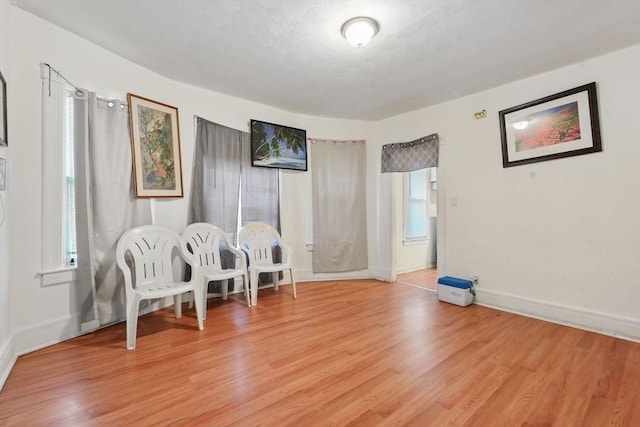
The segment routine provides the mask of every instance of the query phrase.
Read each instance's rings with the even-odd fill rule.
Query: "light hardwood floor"
[[[410,272],[399,274],[397,276],[397,283],[410,285],[419,287],[434,291],[437,289],[437,270],[436,266],[431,268],[426,268]]]
[[[461,307],[439,302],[435,294],[419,288],[369,280],[299,283],[297,300],[292,300],[290,286],[282,286],[279,291],[261,290],[256,308],[246,308],[242,295],[232,295],[228,301],[210,300],[204,332],[198,331],[193,311],[185,309],[183,319],[173,319],[171,309],[140,317],[137,350],[126,351],[124,323],[20,357],[0,395],[0,426],[169,425],[307,426],[342,425],[491,426],[495,425],[560,426],[640,426],[640,344],[625,341],[477,306]]]

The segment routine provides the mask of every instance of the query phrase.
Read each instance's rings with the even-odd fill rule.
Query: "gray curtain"
[[[366,149],[364,141],[324,141],[311,143],[312,198],[313,202],[313,273],[354,271],[368,268],[366,212]]]
[[[409,172],[421,169],[438,166],[438,147],[439,139],[437,134],[433,134],[409,142],[386,144],[382,146],[381,165],[381,172]]]
[[[71,127],[72,131],[74,154],[74,182],[77,260],[76,281],[76,297],[79,307],[81,330],[83,332],[98,328],[96,321],[99,320],[96,297],[96,289],[94,277],[95,267],[92,256],[94,252],[93,243],[93,231],[91,193],[90,180],[91,174],[88,127],[89,122],[88,115],[88,91],[76,89],[72,99],[73,123]]]
[[[214,123],[198,117],[197,122],[194,164],[189,219],[189,223],[204,222],[212,224],[222,229],[231,237],[231,241],[235,243],[238,224],[238,215],[243,142],[250,134]]]
[[[270,168],[253,167],[251,163],[251,146],[249,133],[226,127],[198,117],[197,122],[195,155],[189,218],[189,222],[205,222],[218,226],[230,236],[230,241],[235,243],[237,239],[238,215],[241,193],[241,218],[242,224],[253,221],[265,222],[280,231],[279,192],[279,178],[278,169]],[[230,266],[235,259],[231,253],[227,251],[222,256],[222,267]],[[210,284],[210,292],[219,293],[219,282]],[[242,182],[242,191],[239,190]]]
[[[99,323],[105,325],[126,319],[123,276],[117,268],[115,260],[115,253],[117,241],[123,232],[135,226],[152,223],[151,208],[149,199],[136,199],[133,190],[132,162],[130,141],[128,108],[126,102],[118,100],[109,100],[98,98],[95,93],[89,92],[89,152],[92,219],[92,233],[93,261]]]

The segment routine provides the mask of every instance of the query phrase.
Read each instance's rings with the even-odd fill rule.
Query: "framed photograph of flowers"
[[[133,167],[136,197],[141,198],[183,197],[183,190],[178,115],[178,108],[129,93],[127,97],[129,108]]]
[[[596,88],[596,83],[594,82],[503,110],[499,112],[502,145],[503,167],[507,167],[602,151],[599,122]]]

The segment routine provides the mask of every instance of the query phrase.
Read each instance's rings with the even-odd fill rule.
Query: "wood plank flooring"
[[[473,305],[465,308],[438,302],[436,294],[414,287],[368,280],[298,283],[298,300],[292,300],[290,286],[260,291],[257,308],[246,308],[241,294],[230,296],[229,300],[210,299],[204,331],[198,331],[193,311],[185,308],[183,319],[175,319],[170,309],[140,317],[137,350],[126,351],[124,323],[20,357],[0,394],[0,426],[182,425],[249,426],[323,426],[327,425],[506,426],[640,426],[640,344],[596,334]]]
[[[437,279],[438,279],[436,266],[431,268],[426,268],[397,275],[397,283],[408,285],[415,286],[434,291],[436,291]]]

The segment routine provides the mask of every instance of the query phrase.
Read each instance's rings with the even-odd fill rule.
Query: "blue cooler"
[[[447,276],[443,276],[438,279],[437,286],[437,292],[439,300],[465,307],[473,302],[473,297],[475,294],[472,281],[471,280],[463,279]]]

